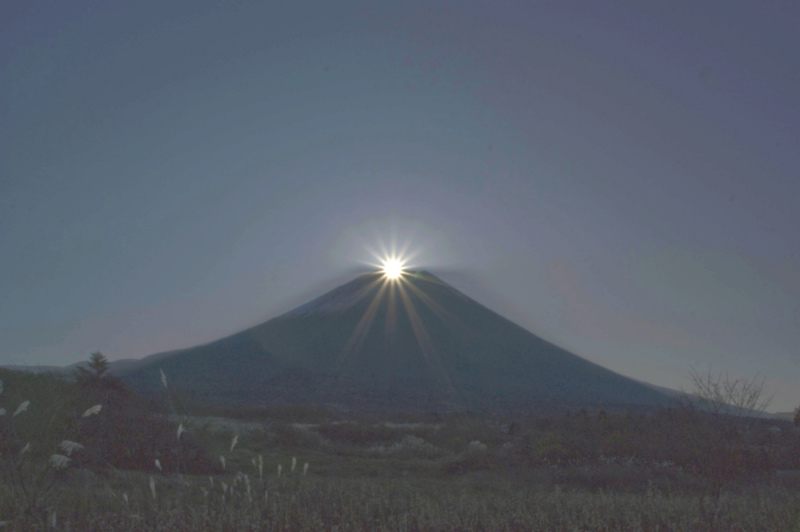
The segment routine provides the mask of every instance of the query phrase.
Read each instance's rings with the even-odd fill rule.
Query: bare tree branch
[[[690,372],[690,377],[693,389],[691,393],[702,410],[717,414],[723,414],[735,417],[753,416],[764,412],[773,399],[772,395],[766,396],[766,377],[758,375],[748,378],[731,378],[727,371],[718,373],[713,372],[710,365],[708,370],[702,373],[693,367]]]

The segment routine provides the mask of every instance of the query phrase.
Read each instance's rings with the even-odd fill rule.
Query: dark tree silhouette
[[[82,366],[77,367],[73,372],[73,375],[79,384],[84,384],[90,381],[94,381],[99,380],[105,377],[109,367],[109,363],[106,357],[100,352],[91,353],[87,368]]]
[[[159,459],[165,471],[177,471],[180,456],[182,472],[192,473],[209,472],[216,470],[216,464],[190,435],[184,435],[179,442],[176,436],[177,423],[154,414],[143,399],[131,389],[119,378],[109,372],[109,363],[105,356],[98,352],[92,354],[87,365],[76,368],[73,372],[82,404],[93,405],[102,404],[102,413],[83,429],[84,461],[87,466],[100,469],[111,467],[123,469],[153,470],[155,458]]]

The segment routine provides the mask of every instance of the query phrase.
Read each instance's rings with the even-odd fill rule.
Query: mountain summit
[[[599,366],[546,341],[481,305],[427,271],[406,271],[399,280],[389,280],[380,272],[367,273],[268,322],[208,344],[146,358],[120,376],[141,390],[160,387],[159,370],[163,369],[173,385],[209,402],[245,404],[297,403],[400,410],[502,410],[561,405],[646,406],[665,405],[670,399],[650,387]]]

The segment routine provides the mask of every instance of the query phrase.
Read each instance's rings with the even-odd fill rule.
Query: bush
[[[460,475],[472,472],[491,469],[494,465],[494,457],[487,453],[468,453],[455,460],[445,463],[442,467],[442,473],[445,475]]]
[[[439,447],[458,453],[463,451],[471,441],[482,441],[491,447],[507,441],[507,436],[498,428],[491,427],[483,418],[472,414],[449,415],[443,424],[433,433],[428,436],[431,442]]]
[[[371,445],[392,443],[401,437],[401,433],[396,429],[390,428],[384,425],[365,425],[354,422],[341,422],[322,425],[316,429],[318,433],[332,442],[358,446],[371,446]]]
[[[288,450],[300,449],[309,450],[317,449],[321,443],[319,435],[310,430],[294,426],[288,423],[283,422],[272,425],[273,438],[274,444],[280,448]]]
[[[0,466],[7,490],[5,498],[10,505],[2,507],[3,517],[17,519],[40,513],[51,503],[55,493],[54,486],[63,475],[64,469],[84,462],[88,441],[82,436],[103,408],[100,404],[81,410],[78,406],[80,402],[74,386],[61,375],[53,374],[33,374],[3,370],[0,374],[3,378],[0,382]]]
[[[126,385],[118,378],[105,372],[107,366],[101,354],[94,353],[87,369],[79,368],[75,373],[77,392],[84,402],[104,404],[104,415],[85,432],[87,452],[86,463],[94,469],[105,469],[111,467],[119,469],[153,471],[157,468],[154,460],[158,459],[163,471],[196,474],[217,472],[219,468],[217,464],[191,434],[182,431],[179,436],[179,424],[164,415],[153,414],[150,408]]]

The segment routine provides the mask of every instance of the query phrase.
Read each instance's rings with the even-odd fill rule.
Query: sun
[[[383,262],[383,272],[385,276],[389,279],[398,279],[403,273],[403,263],[396,259],[388,259]]]

